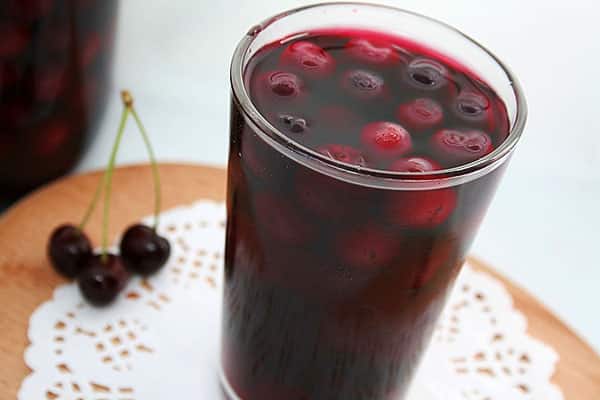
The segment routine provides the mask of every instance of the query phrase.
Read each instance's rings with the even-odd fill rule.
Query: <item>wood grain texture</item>
[[[23,352],[28,343],[26,333],[29,316],[39,304],[50,298],[54,287],[64,281],[51,270],[46,259],[46,241],[52,229],[60,223],[71,222],[77,223],[94,191],[100,176],[99,172],[65,178],[35,192],[0,216],[0,304],[4,305],[0,310],[1,329],[0,338],[0,398],[7,399],[15,398],[20,383],[29,371],[23,361]],[[513,295],[516,307],[527,315],[531,334],[554,347],[560,354],[561,358],[554,380],[563,390],[568,400],[600,400],[600,357],[550,312],[524,291],[492,271],[480,261],[472,260],[477,268],[490,273],[505,283]],[[224,200],[226,174],[223,169],[179,164],[161,164],[160,168],[163,185],[163,208],[167,209],[178,205],[190,203],[201,198]],[[149,166],[130,166],[120,168],[115,172],[111,214],[110,234],[113,238],[128,225],[141,217],[152,213],[153,199],[151,174]],[[101,213],[97,211],[86,229],[94,243],[100,242]]]

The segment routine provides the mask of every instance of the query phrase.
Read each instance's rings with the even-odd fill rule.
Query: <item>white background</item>
[[[532,292],[593,345],[600,349],[600,111],[600,3],[594,0],[544,1],[419,0],[383,1],[387,3],[442,19],[476,38],[511,66],[525,88],[530,110],[529,124],[473,249],[474,253]],[[250,26],[279,11],[307,3],[293,0],[228,0],[128,0],[122,2],[115,70],[115,91],[99,135],[79,167],[80,171],[103,167],[117,126],[120,109],[116,88],[130,88],[135,95],[139,111],[148,127],[160,159],[225,165],[228,139],[229,60],[237,42]],[[136,133],[132,132],[124,140],[120,163],[145,161],[145,153]]]

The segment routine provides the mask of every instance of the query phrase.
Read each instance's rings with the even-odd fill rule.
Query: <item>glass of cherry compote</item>
[[[0,200],[7,200],[67,172],[78,160],[101,116],[106,103],[118,5],[116,0],[3,0],[0,7]]]
[[[415,14],[383,6],[347,3],[333,3],[306,7],[281,14],[251,29],[239,44],[232,61],[231,135],[228,180],[224,302],[222,345],[222,381],[229,398],[245,400],[402,400],[467,252],[525,124],[526,108],[521,89],[511,72],[487,50],[449,26]]]

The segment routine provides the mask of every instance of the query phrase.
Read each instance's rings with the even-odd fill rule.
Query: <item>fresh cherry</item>
[[[398,58],[393,48],[390,46],[383,44],[375,43],[366,39],[360,39],[356,38],[349,41],[346,46],[349,55],[356,60],[362,62],[377,66],[385,66],[393,64]]]
[[[467,163],[478,159],[493,151],[493,146],[491,138],[484,132],[477,130],[468,130],[464,131],[460,130],[442,129],[432,136],[431,141],[431,145],[434,152],[440,159],[452,165]]]
[[[408,131],[401,126],[391,122],[373,122],[363,127],[361,134],[361,142],[367,152],[376,158],[389,159],[401,156],[411,151],[412,147],[411,137]]]
[[[407,191],[391,193],[390,202],[388,205],[388,217],[391,222],[396,225],[409,228],[433,228],[445,222],[452,214],[455,209],[457,201],[456,194],[453,189],[440,189],[438,190],[425,190]]]
[[[119,256],[107,253],[103,255],[99,254],[89,258],[86,267],[78,277],[78,286],[84,298],[91,304],[95,306],[105,306],[114,301],[120,292],[128,282],[130,275]]]
[[[364,157],[362,153],[358,150],[350,146],[338,144],[331,144],[322,146],[317,149],[318,152],[332,159],[349,164],[357,165],[362,166],[366,166],[366,162]]]
[[[390,171],[405,172],[414,172],[416,173],[429,172],[441,169],[441,166],[436,162],[430,159],[422,157],[407,157],[405,158],[401,158],[393,162],[389,167]]]
[[[356,98],[362,100],[371,100],[380,96],[384,93],[384,79],[374,73],[364,70],[357,70],[347,71],[342,77],[341,86],[352,98]]]
[[[148,226],[141,224],[135,224],[128,228],[122,238],[120,244],[120,249],[121,257],[127,269],[133,273],[139,274],[145,276],[153,274],[160,270],[166,263],[169,258],[171,249],[168,240],[158,234],[155,230]]]
[[[74,278],[81,273],[92,254],[92,247],[90,241],[83,231],[74,225],[64,224],[55,229],[51,234],[47,251],[52,265],[57,272],[68,278]]]
[[[335,71],[335,60],[323,49],[319,46],[311,42],[305,41],[297,41],[288,46],[281,55],[281,60],[282,64],[295,68],[309,76],[317,78],[326,77]]]
[[[420,98],[410,102],[400,105],[397,110],[397,117],[401,124],[409,129],[413,132],[418,132],[433,128],[441,123],[443,119],[443,108],[435,101],[428,98]]]

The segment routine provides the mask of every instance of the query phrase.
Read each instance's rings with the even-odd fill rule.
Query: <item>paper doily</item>
[[[55,400],[107,400],[222,399],[218,378],[218,358],[225,215],[224,203],[201,201],[189,206],[176,208],[163,213],[161,233],[172,242],[172,256],[162,273],[145,280],[135,278],[114,304],[106,309],[96,309],[83,303],[75,284],[66,284],[57,288],[52,299],[42,305],[32,314],[28,333],[31,344],[26,351],[25,360],[32,372],[23,382],[18,396],[20,400],[46,399]],[[526,318],[513,309],[510,295],[500,282],[465,265],[438,325],[431,345],[425,356],[408,398],[414,400],[563,400],[560,390],[550,382],[558,356],[550,347],[526,335]]]

